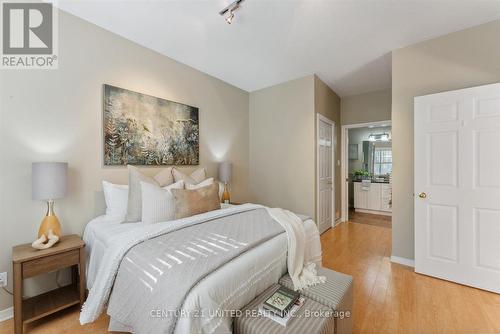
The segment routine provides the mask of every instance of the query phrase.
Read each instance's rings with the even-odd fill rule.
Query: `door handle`
[[[425,192],[421,192],[418,194],[419,198],[424,199],[428,196],[427,195]]]

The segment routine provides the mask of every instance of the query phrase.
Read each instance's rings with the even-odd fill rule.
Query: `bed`
[[[111,317],[109,331],[144,332],[201,333],[231,333],[234,314],[275,282],[287,272],[287,234],[276,226],[251,246],[241,246],[239,250],[231,250],[237,243],[245,244],[243,236],[226,239],[232,234],[232,226],[240,225],[243,235],[262,232],[247,231],[248,226],[258,225],[264,215],[262,206],[248,204],[238,206],[224,205],[221,209],[177,221],[153,224],[134,223],[128,224],[101,215],[87,224],[84,234],[88,255],[87,286],[90,292],[89,297],[82,311],[80,321],[84,323],[93,322],[107,304],[107,312]],[[170,275],[190,276],[185,273],[179,274],[174,270],[182,270],[182,265],[164,276],[165,267],[159,267],[167,259],[165,249],[171,249],[177,257],[177,261],[189,263],[197,258],[207,261],[222,255],[210,254],[209,249],[217,250],[225,247],[236,253],[223,261],[209,264],[212,269],[199,273],[197,278],[183,288],[183,281],[171,281]],[[319,265],[321,261],[321,250],[318,230],[312,219],[301,217],[306,233],[307,244],[305,257]],[[179,292],[180,307],[169,309],[162,306],[171,305],[160,296],[169,295],[185,288],[186,293]],[[194,232],[207,237],[196,238],[206,243],[189,247],[183,244]],[[224,233],[206,233],[224,225],[229,226]],[[205,262],[190,269],[204,267]],[[176,309],[175,315],[169,312]]]

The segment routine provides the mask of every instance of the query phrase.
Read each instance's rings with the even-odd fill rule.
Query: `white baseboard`
[[[0,310],[0,322],[13,318],[13,307],[8,308],[3,310]]]
[[[414,261],[415,260],[406,258],[395,256],[391,256],[391,262],[404,265],[407,266],[414,267],[415,265]]]
[[[392,212],[388,211],[371,210],[367,209],[355,209],[356,212],[366,213],[380,215],[388,216],[392,216]]]

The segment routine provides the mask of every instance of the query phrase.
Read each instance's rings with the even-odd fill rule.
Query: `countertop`
[[[377,181],[371,180],[371,183],[378,183],[389,184],[389,181]],[[359,183],[363,181],[359,180],[350,180],[353,182],[359,182]]]

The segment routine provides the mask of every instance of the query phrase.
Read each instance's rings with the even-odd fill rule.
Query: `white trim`
[[[342,222],[340,217],[338,218],[336,218],[332,223],[332,228],[333,228]]]
[[[349,129],[365,127],[373,125],[378,126],[387,124],[387,126],[392,125],[391,119],[386,121],[379,121],[373,122],[352,124],[346,125],[342,125],[341,130],[341,221],[343,222],[348,220],[348,189],[346,179],[348,175],[348,159],[347,155],[348,149],[348,131]]]
[[[373,214],[377,215],[392,216],[392,213],[388,211],[372,210],[366,209],[362,209],[356,208],[355,211],[357,212]]]
[[[390,259],[391,261],[391,262],[407,266],[414,267],[415,267],[415,261],[412,259],[405,258],[392,255]]]
[[[332,185],[332,226],[334,226],[336,217],[335,196],[335,177],[336,143],[335,123],[331,120],[321,114],[317,113],[316,122],[316,131],[315,135],[316,147],[316,155],[315,159],[316,169],[316,220],[318,228],[319,230],[319,165],[318,161],[319,157],[319,143],[318,139],[319,133],[319,124],[320,120],[326,122],[332,126]]]
[[[13,318],[13,307],[9,307],[9,308],[2,310],[0,310],[0,322],[2,322],[10,319]]]

